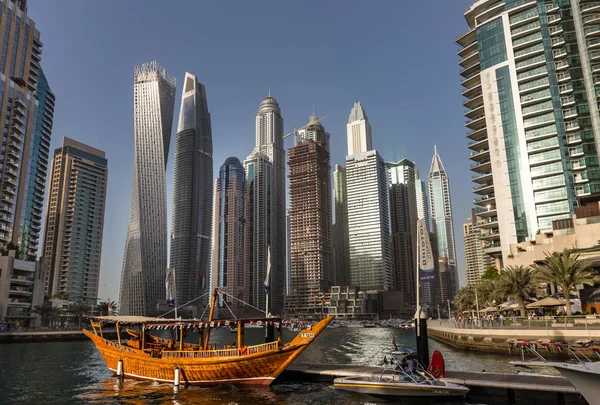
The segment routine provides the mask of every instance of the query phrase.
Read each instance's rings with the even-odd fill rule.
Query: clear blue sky
[[[236,156],[242,160],[252,151],[255,139],[255,114],[269,87],[281,106],[286,132],[307,122],[314,102],[317,116],[329,115],[322,123],[331,134],[332,164],[344,164],[346,152],[346,124],[353,102],[362,101],[372,125],[374,146],[388,161],[407,157],[415,161],[424,176],[428,173],[435,143],[450,177],[456,241],[461,283],[464,279],[462,224],[470,214],[472,196],[456,44],[453,40],[467,30],[463,15],[472,0],[300,1],[179,1],[151,0],[137,1],[29,0],[29,14],[40,31],[43,44],[42,66],[57,98],[51,149],[59,146],[64,135],[106,151],[109,164],[109,178],[99,297],[117,300],[130,205],[133,162],[133,66],[155,59],[178,79],[171,151],[167,173],[168,215],[170,223],[174,142],[183,78],[186,71],[193,73],[205,84],[212,121],[215,173],[228,156]]]

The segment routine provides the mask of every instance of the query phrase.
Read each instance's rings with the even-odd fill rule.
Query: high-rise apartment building
[[[427,185],[425,181],[419,177],[419,170],[415,170],[415,186],[417,209],[417,213],[418,219],[425,219],[429,232],[432,230],[429,200],[427,193]]]
[[[483,253],[482,229],[480,226],[485,224],[484,220],[478,214],[485,211],[481,208],[473,208],[471,216],[463,226],[465,265],[466,281],[467,285],[473,285],[477,283],[487,268],[494,265],[492,257]]]
[[[396,282],[395,289],[403,293],[405,307],[416,303],[416,278],[418,261],[417,254],[417,204],[415,184],[415,163],[407,159],[403,159],[397,162],[386,162],[388,173],[391,228],[391,240],[393,256],[393,264]]]
[[[220,311],[220,316],[229,317],[233,315],[237,317],[243,314],[245,308],[239,300],[248,302],[248,283],[247,248],[248,238],[246,220],[246,207],[247,195],[245,171],[239,159],[234,157],[228,157],[220,168],[218,177],[215,182],[214,195],[214,208],[211,279],[213,288],[217,287],[233,298],[226,296],[218,297],[217,306]]]
[[[333,192],[335,216],[335,222],[332,228],[332,241],[334,260],[333,285],[344,286],[349,285],[349,258],[348,235],[348,218],[347,195],[346,169],[336,163],[333,175]]]
[[[352,108],[347,126],[347,133],[348,155],[349,156],[369,151],[373,149],[372,144],[372,140],[371,127],[366,114],[360,102],[356,102]]]
[[[185,312],[189,315],[200,315],[197,308],[203,309],[209,301],[210,293],[200,299],[194,300],[208,291],[211,260],[211,236],[213,213],[212,199],[213,193],[213,152],[211,122],[205,88],[193,74],[186,73],[184,81],[180,113],[175,143],[172,222],[170,253],[170,268],[174,269],[176,290],[175,298],[178,305],[193,301]]]
[[[0,45],[0,97],[0,115],[5,123],[2,138],[3,149],[0,154],[0,250],[5,251],[9,243],[19,247],[17,259],[33,260],[37,255],[41,226],[42,212],[55,98],[49,87],[40,65],[42,44],[40,40],[40,33],[35,28],[35,22],[27,17],[26,0],[0,0],[0,34],[4,40]]]
[[[266,307],[266,298],[264,284],[267,274],[269,246],[273,229],[273,217],[270,215],[273,195],[272,190],[273,186],[272,177],[273,166],[266,155],[255,149],[253,153],[244,161],[248,193],[246,221],[249,235],[248,240],[248,295],[249,303],[263,311]],[[271,251],[271,267],[273,267],[273,260]],[[271,281],[274,273],[271,273]]]
[[[285,301],[285,312],[287,317],[311,317],[325,314],[316,312],[322,307],[324,294],[329,290],[333,277],[331,234],[331,174],[329,144],[330,137],[316,116],[311,116],[308,124],[299,131],[300,143],[287,151],[289,155],[290,219],[290,266],[291,290]]]
[[[45,290],[46,296],[63,295],[74,301],[84,301],[95,303],[98,296],[98,288],[101,258],[108,170],[105,152],[65,137],[61,148],[55,149],[50,178],[43,249],[43,255],[46,259],[49,267]]]
[[[457,39],[463,82],[469,143],[474,177],[474,192],[479,195],[474,204],[487,210],[479,215],[486,221],[479,227],[483,230],[484,252],[505,260],[510,253],[509,246],[533,238],[538,231],[552,230],[552,221],[572,217],[577,197],[600,193],[600,172],[598,158],[600,123],[597,98],[600,94],[595,62],[600,59],[597,47],[600,23],[597,3],[589,1],[478,0],[464,13],[469,30]]]
[[[437,235],[439,261],[441,300],[452,299],[459,287],[459,283],[455,249],[455,241],[453,228],[451,203],[449,181],[448,177],[436,148],[434,148],[434,154],[432,161],[428,178],[430,205],[430,211],[432,220],[433,232]]]
[[[356,103],[351,111],[347,125],[349,154],[346,158],[346,166],[349,248],[350,283],[364,290],[390,290],[396,287],[392,267],[392,258],[390,238],[389,204],[387,171],[385,163],[376,150],[371,150],[371,128],[366,114],[360,103]]]
[[[121,279],[119,311],[120,315],[143,315],[147,316],[156,314],[158,301],[165,299],[165,281],[167,265],[167,225],[165,173],[167,163],[173,116],[176,80],[155,62],[150,62],[134,69],[134,166],[131,209],[125,247]]]
[[[255,152],[250,156],[257,156],[256,152],[267,159],[271,166],[269,175],[266,179],[268,183],[255,182],[253,187],[264,187],[268,184],[268,204],[263,206],[250,203],[250,209],[261,209],[266,211],[252,212],[252,217],[261,221],[268,221],[270,229],[267,234],[251,235],[256,240],[251,240],[251,248],[254,252],[253,257],[257,260],[262,260],[264,250],[264,264],[257,262],[251,265],[259,275],[266,266],[266,258],[267,246],[271,251],[270,300],[270,313],[279,314],[283,311],[283,303],[285,279],[285,265],[286,251],[285,232],[286,228],[285,217],[286,202],[285,177],[285,151],[283,147],[283,120],[278,102],[269,94],[261,103],[256,118],[256,137]],[[264,301],[265,296],[263,291],[255,297],[259,300],[254,305]],[[262,279],[259,286],[253,287],[262,291],[264,279]],[[267,190],[254,190],[260,194],[265,194]],[[245,164],[249,184],[248,168]],[[263,309],[264,305],[258,307]]]

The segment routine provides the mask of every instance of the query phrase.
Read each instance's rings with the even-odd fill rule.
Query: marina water
[[[175,393],[172,385],[145,381],[125,380],[121,382],[110,374],[103,360],[90,340],[72,342],[16,343],[0,345],[0,404],[83,404],[87,403],[118,404],[342,404],[371,404],[379,401],[369,397],[334,390],[329,383],[317,383],[286,382],[266,387],[236,387],[229,385],[217,387],[182,387]],[[391,341],[395,338],[397,345],[414,348],[415,342],[414,329],[368,328],[344,328],[328,328],[301,356],[297,361],[318,363],[330,363],[381,366],[383,359],[382,350],[392,348]],[[514,368],[507,363],[511,358],[505,355],[463,351],[430,340],[430,350],[439,349],[444,355],[448,369],[463,371],[480,371],[514,373]],[[236,337],[226,327],[212,331],[218,346],[232,343]],[[264,341],[264,329],[246,329],[247,344],[257,344]],[[284,340],[288,341],[298,333],[284,330]],[[495,404],[500,402],[481,401],[478,397],[477,403]]]

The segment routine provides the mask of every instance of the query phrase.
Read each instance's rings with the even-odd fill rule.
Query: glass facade
[[[506,47],[502,18],[499,18],[481,27],[477,28],[477,39],[479,50],[479,57],[482,71],[490,67],[507,60]]]

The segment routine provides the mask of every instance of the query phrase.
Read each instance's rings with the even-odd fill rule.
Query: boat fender
[[[443,357],[440,351],[435,350],[432,355],[431,361],[428,367],[428,371],[436,378],[443,378],[445,374],[445,365]]]
[[[117,376],[122,377],[123,375],[123,361],[121,360],[118,361],[117,370]]]
[[[174,373],[174,386],[177,387],[180,385],[180,368],[178,367],[176,367]]]

